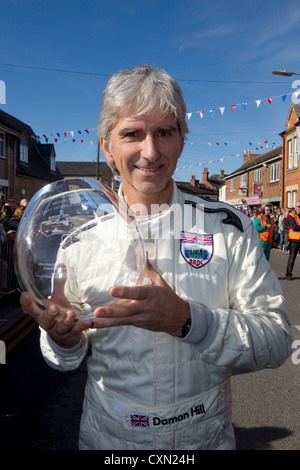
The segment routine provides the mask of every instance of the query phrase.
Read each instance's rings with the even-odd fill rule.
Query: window
[[[20,143],[20,161],[26,163],[28,163],[28,147],[24,139]]]
[[[241,175],[240,183],[240,187],[242,188],[246,188],[246,174],[242,174],[244,175]]]
[[[281,163],[277,162],[271,165],[271,170],[270,181],[272,181],[270,182],[279,181],[280,169],[280,164]]]
[[[293,151],[292,140],[289,140],[288,143],[288,168],[293,168]]]
[[[230,191],[234,191],[235,187],[235,180],[233,177],[230,181]]]
[[[254,182],[261,182],[262,180],[262,172],[261,168],[256,170],[255,171],[254,178]]]
[[[4,134],[2,133],[0,133],[0,157],[5,157],[4,144]]]
[[[290,208],[296,207],[295,206],[297,199],[298,201],[297,196],[297,190],[292,190],[294,191],[288,191],[287,194],[287,206]]]
[[[289,140],[288,143],[288,169],[295,168],[298,166],[298,153],[297,140],[295,136],[294,138]]]
[[[297,199],[297,191],[295,190],[293,191],[292,192],[292,207],[295,207]]]
[[[294,167],[297,167],[298,165],[298,149],[297,140],[296,136],[293,140],[294,147],[293,151],[294,149]]]

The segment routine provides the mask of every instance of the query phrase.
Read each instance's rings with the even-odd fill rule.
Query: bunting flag
[[[42,134],[42,136],[47,144],[52,138],[55,143],[63,142],[64,143],[71,141],[74,143],[78,141],[82,143],[86,141],[82,138],[78,139],[74,138],[75,133],[74,129],[70,131],[56,132],[56,138],[53,133],[50,133],[48,137],[46,134]],[[97,129],[95,128],[91,128],[93,129],[84,129],[83,133],[81,130],[76,131],[79,135],[80,136],[82,136],[84,132],[90,136],[90,132],[95,132],[93,133],[97,134]],[[36,139],[40,141],[42,140],[40,135],[36,135]],[[92,138],[89,142],[92,146],[94,142]],[[70,133],[71,139],[67,138]],[[64,138],[61,137],[63,136]]]
[[[215,159],[208,161],[199,163],[184,165],[186,166],[176,168],[175,171],[178,171],[193,167],[200,166],[202,166],[217,162],[222,162],[227,159],[233,157],[239,157],[244,154],[239,154],[227,156],[219,159]]]
[[[85,128],[83,131],[80,129],[76,131],[72,130],[70,131],[56,132],[56,137],[52,134],[47,135],[47,133],[41,134],[47,144],[52,139],[56,143],[62,142],[65,143],[69,141],[73,143],[79,142],[83,144],[86,140],[82,137],[85,133],[90,136],[92,132],[93,133],[97,134],[97,128],[90,128],[92,129]],[[296,92],[286,94],[277,96],[254,100],[253,103],[255,103],[258,109],[261,105],[262,101],[267,101],[270,105],[275,98],[281,98],[284,103],[288,95],[295,95]],[[238,106],[242,106],[244,110],[248,110],[248,102],[242,102],[244,103],[230,105],[232,112],[235,112]],[[200,115],[201,120],[205,114],[205,109],[200,111],[196,111],[195,113]],[[222,106],[218,108],[223,117],[226,107]],[[215,112],[215,108],[210,108],[209,111],[210,116],[213,117]],[[187,119],[190,120],[194,113],[189,111],[187,114]],[[88,142],[93,145],[95,139],[90,139]],[[41,141],[41,136],[36,136],[37,140]],[[80,136],[79,141],[76,137],[76,133]],[[298,96],[300,92],[297,92],[297,96]],[[70,135],[70,139],[67,137]],[[227,142],[223,144],[227,145]],[[193,146],[195,143],[193,141]],[[218,141],[218,145],[220,144]]]
[[[289,93],[284,95],[279,95],[274,97],[270,97],[261,99],[254,100],[253,103],[256,103],[256,107],[259,108],[261,105],[262,101],[266,101],[270,104],[271,104],[274,98],[281,98],[283,102],[285,101],[288,95],[292,95],[296,93],[294,92],[293,93]],[[238,106],[242,106],[244,110],[246,110],[248,106],[249,102],[244,102],[242,103],[230,105],[233,112],[235,111]],[[197,111],[196,114],[199,113],[201,118],[203,118],[205,111],[203,110],[201,111]],[[223,115],[225,110],[224,106],[218,108],[220,111],[221,115]],[[210,115],[213,116],[215,111],[215,108],[211,108],[209,111]],[[189,120],[191,120],[190,119],[194,113],[188,111],[187,115]],[[299,95],[300,92],[297,93]]]
[[[229,145],[247,145],[255,147],[255,150],[259,150],[265,148],[269,148],[269,144],[267,139],[262,142],[234,142],[227,142],[229,141],[223,142],[215,142],[215,144],[219,147],[222,145],[228,146]],[[186,142],[186,144],[190,144],[193,148],[197,142],[198,145],[199,144],[206,144],[210,146],[212,146],[212,142],[198,141],[200,142],[191,141],[193,142]],[[279,145],[274,142],[271,145],[270,143],[272,150],[275,146]]]
[[[74,131],[67,131],[60,133],[61,132],[56,133],[56,138],[52,133],[47,136],[46,134],[42,134],[46,144],[53,141],[56,145],[61,142],[64,143],[70,142],[74,143],[78,142],[83,143],[87,142],[91,145],[95,144],[95,139],[86,140],[82,138],[78,139],[74,138]],[[231,142],[227,141],[223,142],[218,141],[216,142],[199,141],[185,142],[186,145],[190,145],[193,147],[197,144],[205,144],[211,146],[214,144],[220,147],[223,145],[227,146],[230,145],[246,145],[253,146],[254,150],[258,150],[269,147],[268,141],[267,139],[263,141],[264,147],[261,142],[247,142],[243,141],[235,142],[237,141]],[[41,136],[37,135],[35,136],[28,136],[27,139],[34,138],[38,143],[42,140]],[[85,128],[84,132],[90,134],[89,130]],[[72,135],[71,136],[71,140],[67,138],[68,134]],[[77,134],[82,135],[82,133],[79,129]],[[96,133],[96,129],[94,128],[90,130]],[[276,145],[273,141],[272,148]],[[64,138],[61,137],[63,134]]]
[[[174,170],[177,171],[184,170],[193,167],[202,166],[206,165],[206,166],[213,163],[220,162],[222,163],[225,160],[232,157],[236,157],[237,158],[245,154],[237,153],[239,154],[232,154],[218,159],[214,159],[204,162],[192,164],[186,164],[182,167],[178,167]],[[272,145],[272,149],[273,148],[280,145],[281,144],[277,144],[277,146],[274,142]],[[299,131],[298,137],[300,138],[300,129],[298,129],[296,130]],[[257,148],[256,146],[256,150],[259,150],[258,146]],[[263,146],[259,146],[261,147],[262,150],[263,148]],[[218,145],[219,145],[219,143],[215,143]],[[267,142],[266,140],[265,144]]]

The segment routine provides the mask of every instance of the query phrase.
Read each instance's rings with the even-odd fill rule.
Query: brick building
[[[238,208],[257,207],[269,203],[274,205],[281,206],[282,196],[282,191],[280,175],[282,172],[282,146],[279,146],[263,154],[251,154],[249,149],[244,150],[244,161],[243,165],[229,175],[224,177],[226,184],[226,202]]]
[[[23,198],[30,200],[37,191],[44,186],[54,181],[69,177],[88,177],[96,179],[98,174],[100,180],[111,186],[112,182],[112,173],[106,162],[99,162],[99,166],[94,162],[56,162],[56,156],[54,144],[41,144],[31,127],[18,119],[0,110],[0,200],[6,200],[13,198],[20,200]]]
[[[0,199],[6,200],[10,198],[15,198],[19,200],[23,198],[30,200],[37,190],[50,182],[63,179],[56,167],[54,144],[41,144],[30,126],[26,124],[14,117],[0,110]]]
[[[288,128],[280,134],[282,136],[283,156],[283,165],[284,169],[283,176],[283,205],[287,207],[294,207],[296,200],[300,198],[299,186],[300,184],[300,171],[298,163],[299,162],[300,130],[300,104],[292,104],[289,110],[285,125]]]
[[[242,166],[224,178],[226,185],[226,194],[225,201],[230,204],[238,208],[257,207],[269,203],[273,206],[284,207],[294,207],[297,199],[300,198],[299,188],[300,182],[300,170],[298,164],[299,159],[300,125],[300,105],[293,103],[290,107],[286,121],[287,130],[280,133],[283,144],[263,154],[251,154],[248,149],[244,151],[244,161]]]

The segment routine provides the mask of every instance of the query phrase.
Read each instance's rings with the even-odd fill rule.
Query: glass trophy
[[[46,185],[33,196],[20,222],[14,245],[15,270],[21,290],[29,292],[42,308],[54,303],[58,306],[60,317],[69,309],[74,310],[78,318],[92,318],[96,307],[113,304],[121,301],[109,295],[110,288],[114,286],[134,286],[142,283],[146,262],[146,257],[143,242],[136,219],[124,199],[120,198],[111,188],[93,179],[83,178],[70,178]]]

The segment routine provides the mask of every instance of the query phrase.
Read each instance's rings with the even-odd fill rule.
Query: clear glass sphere
[[[135,217],[123,199],[107,186],[92,179],[82,178],[72,178],[51,183],[39,190],[31,200],[20,222],[15,241],[15,265],[16,273],[21,289],[30,293],[41,306],[45,307],[51,303],[57,304],[61,316],[70,308],[76,311],[78,318],[92,317],[94,308],[121,301],[109,295],[109,289],[114,286],[132,286],[142,283],[146,260],[144,246]]]

